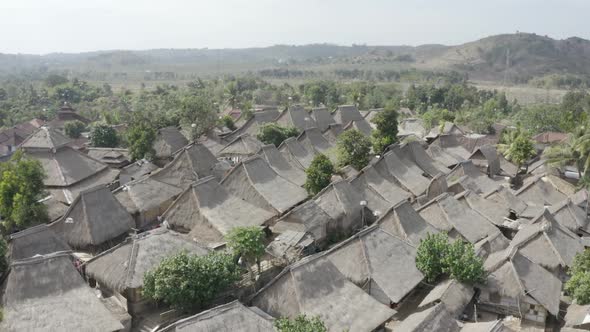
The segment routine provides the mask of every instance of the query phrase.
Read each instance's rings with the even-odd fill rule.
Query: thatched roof
[[[72,263],[71,257],[66,253],[56,253],[50,255],[35,257],[13,263],[6,281],[6,286],[3,298],[4,319],[0,325],[0,330],[7,331],[117,331],[123,329],[123,325],[109,312],[85,282]]]
[[[435,177],[439,174],[447,174],[451,171],[444,165],[431,158],[426,152],[426,151],[419,142],[413,141],[400,145],[399,148],[394,150],[398,156],[402,159],[410,161],[416,164],[423,172],[431,177]]]
[[[425,192],[429,185],[429,180],[423,176],[423,172],[414,162],[409,159],[400,159],[394,148],[393,150],[384,154],[374,165],[377,169],[382,165],[396,180],[398,182],[415,196],[420,196]]]
[[[175,154],[174,159],[163,168],[155,172],[151,176],[152,179],[172,185],[177,187],[186,188],[193,182],[199,179],[214,175],[219,181],[231,167],[229,165],[219,162],[209,150],[201,144],[195,143],[182,148]]]
[[[547,205],[556,205],[565,200],[567,196],[557,190],[549,183],[545,182],[542,175],[538,176],[535,176],[526,180],[522,187],[518,191],[514,192],[516,196],[528,204],[540,206]]]
[[[314,154],[321,153],[334,159],[335,157],[333,151],[334,146],[323,136],[319,129],[314,127],[315,128],[310,128],[302,132],[296,139],[309,151],[313,151]]]
[[[330,124],[336,123],[334,119],[330,113],[327,108],[314,108],[311,112],[311,117],[315,120],[316,126],[317,127],[323,132],[324,131],[328,128]]]
[[[459,141],[455,135],[441,135],[429,145],[427,152],[431,157],[448,167],[451,167],[462,161],[467,160],[471,153],[461,145]]]
[[[488,175],[492,176],[500,174],[501,170],[501,165],[499,157],[495,147],[491,145],[484,145],[475,149],[468,158],[470,160],[477,166],[484,169],[487,169]]]
[[[349,130],[353,130],[351,129],[357,130],[365,136],[370,137],[372,132],[372,129],[370,125],[367,120],[363,118],[362,120],[357,120],[351,121],[344,125],[343,129],[344,131]]]
[[[455,196],[456,199],[466,204],[466,206],[475,211],[482,216],[495,225],[498,226],[510,228],[512,227],[512,221],[507,220],[510,215],[510,207],[504,202],[498,202],[488,199],[486,199],[479,195],[469,190],[467,190]]]
[[[398,124],[398,136],[403,137],[412,135],[418,137],[416,138],[422,139],[426,134],[426,130],[423,124],[422,119],[416,118],[409,118],[401,120]]]
[[[473,287],[459,282],[453,279],[447,279],[434,287],[422,301],[419,305],[419,308],[424,308],[437,303],[443,303],[448,312],[454,317],[457,318],[462,314],[465,308],[473,298],[475,292]]]
[[[485,261],[484,265],[489,274],[486,281],[481,287],[486,289],[492,294],[496,294],[512,298],[523,298],[528,297],[543,306],[547,311],[556,316],[559,314],[559,310],[562,282],[553,274],[524,256],[517,252],[508,253],[502,258],[491,256]]]
[[[26,150],[39,150],[37,149],[47,150],[58,149],[65,146],[72,141],[72,140],[55,129],[47,127],[41,127],[29,136],[21,143],[20,147]]]
[[[221,182],[222,186],[231,193],[242,199],[243,199],[256,206],[278,214],[284,213],[307,198],[307,192],[302,188],[278,175],[261,156],[257,155],[241,162],[233,168]]]
[[[261,226],[274,219],[274,214],[251,204],[246,201],[227,192],[217,181],[214,177],[210,176],[195,183],[184,191],[174,202],[163,215],[162,218],[175,228],[190,231],[191,237],[196,238],[199,243],[216,244],[224,242],[224,236],[235,227],[244,226]]]
[[[385,304],[398,303],[418,285],[425,276],[415,266],[416,249],[414,246],[375,225],[358,233],[347,240],[342,242],[328,251],[325,255],[347,279],[364,288],[379,301]]]
[[[50,227],[66,241],[71,246],[75,248],[86,248],[90,246],[97,246],[106,242],[114,239],[130,231],[135,225],[132,217],[123,206],[114,196],[109,189],[103,186],[100,186],[81,192],[61,219],[51,224]]]
[[[132,236],[119,245],[108,250],[93,258],[86,263],[86,274],[112,290],[121,292],[127,289],[140,288],[143,284],[143,275],[157,266],[161,261],[182,251],[186,251],[191,254],[206,255],[209,251],[181,234],[163,228],[159,228]]]
[[[104,163],[112,167],[121,167],[129,164],[131,159],[130,154],[128,149],[116,148],[103,148],[91,147],[87,149],[87,154],[91,157]]]
[[[300,167],[293,163],[288,161],[279,151],[274,145],[270,144],[262,147],[258,154],[263,158],[264,158],[271,168],[278,174],[282,177],[296,184],[297,185],[302,186],[306,181],[306,174]]]
[[[319,207],[323,210],[336,222],[336,226],[341,230],[351,231],[356,227],[362,227],[361,212],[361,208],[360,203],[362,198],[356,190],[345,180],[340,180],[330,184],[316,195],[313,199]]]
[[[315,154],[313,150],[309,150],[300,143],[296,138],[290,137],[281,143],[278,149],[283,155],[285,159],[293,164],[299,165],[300,169],[306,169],[310,166]]]
[[[512,332],[513,330],[505,327],[504,323],[500,320],[496,320],[494,321],[483,322],[471,323],[464,323],[461,329],[461,332]],[[564,332],[566,331],[561,330]]]
[[[128,183],[114,191],[115,196],[127,210],[132,215],[161,207],[166,202],[170,202],[176,198],[184,189],[164,182],[158,181],[150,177],[146,177]]]
[[[293,318],[300,314],[311,316],[318,315],[330,331],[372,331],[391,318],[396,312],[387,306],[380,303],[347,279],[326,256],[324,252],[314,256],[306,258],[286,268],[274,279],[253,296],[251,303],[275,317],[288,317]]]
[[[386,211],[391,207],[398,204],[403,201],[407,200],[411,197],[410,193],[404,190],[398,185],[393,177],[384,166],[384,162],[380,165],[369,165],[362,169],[357,177],[351,180],[352,185],[368,203],[368,207],[372,210]]]
[[[585,211],[573,202],[571,198],[568,198],[556,205],[549,207],[549,210],[559,224],[567,228],[573,232],[578,232],[581,230],[585,232],[590,232],[589,228],[587,215]]]
[[[153,146],[155,153],[155,158],[167,158],[173,155],[177,151],[188,144],[188,141],[176,127],[166,127],[158,130],[156,138],[154,142]]]
[[[434,139],[438,137],[447,136],[453,136],[464,135],[464,131],[452,122],[447,121],[442,125],[437,125],[432,128],[424,138],[430,139]]]
[[[119,184],[124,185],[131,181],[136,180],[142,177],[150,174],[155,171],[159,169],[159,167],[151,162],[144,159],[143,160],[139,160],[121,169],[119,179]]]
[[[190,331],[209,332],[275,332],[273,324],[273,318],[256,307],[246,307],[237,300],[232,302],[218,306],[200,313],[178,321],[159,330],[161,332],[186,332]]]
[[[436,228],[442,231],[447,231],[451,235],[458,234],[471,243],[474,244],[478,241],[492,235],[499,233],[499,230],[485,218],[459,202],[458,200],[446,193],[434,199],[420,208],[417,212],[428,222]]]
[[[298,105],[293,105],[288,108],[281,113],[275,121],[278,124],[285,127],[294,127],[301,131],[311,128],[317,127],[315,120],[311,116],[302,106]]]
[[[565,324],[566,327],[581,328],[586,328],[590,327],[590,305],[581,305],[573,303],[567,308],[567,312],[564,318]]]
[[[415,246],[419,245],[421,240],[426,238],[427,234],[434,234],[440,232],[422,218],[414,209],[409,202],[405,201],[388,210],[377,222],[384,230],[407,241]]]
[[[335,122],[344,125],[346,125],[352,121],[365,121],[364,117],[361,114],[358,110],[356,106],[352,105],[342,105],[337,107],[336,111],[332,115]]]
[[[257,153],[262,147],[263,143],[259,141],[251,135],[247,134],[242,135],[238,136],[229,143],[222,149],[216,154],[221,157],[225,157],[240,156],[244,157],[251,156]]]
[[[334,123],[329,125],[327,129],[322,132],[322,134],[331,144],[336,145],[338,140],[339,135],[344,131],[343,126],[340,124]]]
[[[447,175],[447,179],[449,186],[453,186],[455,184],[459,184],[465,190],[470,190],[479,194],[483,193],[487,193],[496,189],[501,183],[494,181],[476,167],[471,160],[470,160],[459,163],[455,166],[451,172]]]
[[[519,216],[527,210],[528,205],[515,196],[512,191],[502,186],[499,186],[488,192],[483,193],[482,197],[488,200],[495,202],[499,204],[508,206],[510,210]]]
[[[394,331],[405,332],[459,332],[460,328],[456,320],[448,311],[443,303],[439,303],[439,304],[419,312],[414,313],[402,321],[399,325],[395,326]]]
[[[66,242],[45,224],[41,224],[10,235],[9,247],[10,257],[12,261],[20,260],[38,255],[43,255],[63,251],[70,251],[71,249]]]

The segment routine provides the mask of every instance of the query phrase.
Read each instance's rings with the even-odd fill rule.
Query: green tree
[[[370,159],[371,141],[359,131],[354,129],[352,130],[347,130],[338,137],[336,146],[338,155],[338,165],[343,166],[350,165],[356,169],[360,170],[369,164]]]
[[[180,113],[180,121],[185,125],[191,127],[191,137],[194,141],[210,129],[215,126],[217,119],[215,108],[210,97],[202,94],[197,94],[195,95],[189,95],[183,98],[181,102]]]
[[[236,227],[232,229],[226,237],[228,247],[231,249],[236,256],[241,256],[245,262],[251,278],[254,281],[254,275],[251,268],[251,264],[256,263],[258,267],[258,271],[260,274],[260,260],[265,252],[265,243],[264,245],[265,234],[261,227],[255,226],[249,227]]]
[[[439,125],[443,122],[453,122],[455,119],[455,114],[451,112],[446,109],[441,109],[436,108],[429,110],[422,115],[423,122],[426,129],[431,129]]]
[[[90,139],[92,146],[97,147],[104,147],[113,148],[117,146],[119,142],[119,138],[115,129],[109,125],[103,124],[99,124],[94,126],[91,133]]]
[[[317,154],[312,161],[312,162],[306,171],[306,181],[304,187],[310,195],[315,195],[321,191],[324,188],[330,184],[332,175],[334,174],[334,167],[331,161],[325,155],[321,154]]]
[[[153,148],[153,144],[157,135],[157,130],[147,121],[141,120],[131,124],[126,133],[126,138],[130,154],[133,160],[138,160],[144,158],[151,159],[155,153]]]
[[[8,253],[8,247],[7,243],[4,239],[0,237],[0,278],[4,277],[8,270],[9,264],[7,257]],[[1,322],[1,317],[0,320]]]
[[[376,130],[372,131],[373,149],[374,153],[381,153],[390,145],[397,141],[398,125],[398,114],[394,107],[387,107],[382,111],[378,112],[376,116],[371,120],[376,126]]]
[[[585,175],[590,166],[590,134],[585,126],[579,126],[572,132],[564,142],[550,147],[545,150],[543,154],[546,159],[548,164],[552,166],[559,167],[570,165],[574,165],[577,167],[580,178]]]
[[[536,154],[536,151],[533,143],[529,135],[523,132],[517,137],[513,141],[503,155],[510,161],[516,163],[519,169],[523,165],[531,158]]]
[[[298,316],[294,319],[282,318],[276,320],[274,324],[276,329],[280,332],[328,332],[327,328],[319,316],[309,318],[304,314]]]
[[[240,92],[236,83],[236,81],[230,81],[226,86],[225,91],[225,95],[227,102],[227,103],[232,109],[232,110],[236,108],[236,105],[238,105],[239,101]]]
[[[2,226],[8,233],[17,228],[24,228],[31,225],[47,222],[48,218],[46,207],[43,203],[38,203],[44,193],[44,184],[45,174],[41,164],[39,161],[27,158],[23,153],[19,151],[12,156],[9,162],[0,163],[0,216],[2,216]]]
[[[202,307],[234,283],[240,279],[239,268],[235,263],[232,256],[226,253],[212,252],[204,256],[189,255],[185,251],[165,259],[154,269],[144,275],[143,295],[148,299],[156,301],[161,301],[173,307],[188,310]]]
[[[475,283],[484,281],[485,273],[482,259],[476,255],[473,245],[459,240],[457,240],[447,247],[444,259],[444,272],[452,278],[464,283]]]
[[[578,304],[583,305],[590,304],[590,250],[586,249],[585,251],[576,255],[572,264],[568,272],[570,278],[565,285],[565,292],[574,298]]]
[[[448,246],[449,246],[447,234],[439,233],[437,234],[427,234],[426,238],[420,241],[420,244],[417,250],[416,261],[416,266],[424,275],[427,282],[431,283],[435,281],[438,277],[444,273],[445,265],[444,257]]]
[[[277,147],[285,140],[290,137],[296,137],[300,134],[297,129],[293,127],[284,127],[279,125],[275,123],[267,123],[260,127],[257,135],[257,139],[266,144],[273,144]]]
[[[232,117],[228,115],[224,115],[220,120],[221,125],[225,126],[227,128],[232,131],[236,129],[236,127]]]
[[[64,130],[67,136],[74,139],[79,138],[86,127],[84,123],[78,120],[73,120],[75,121],[69,121],[64,124]]]

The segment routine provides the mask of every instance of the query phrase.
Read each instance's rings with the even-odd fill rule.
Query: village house
[[[446,311],[453,317],[457,319],[463,319],[462,315],[465,310],[467,305],[471,303],[475,295],[475,291],[473,286],[461,283],[453,279],[448,279],[441,282],[431,290],[418,306],[418,309],[424,309],[436,305],[440,303],[444,304]]]
[[[299,132],[312,128],[318,127],[315,121],[307,111],[300,105],[292,105],[281,113],[275,120],[276,123],[284,127],[292,127],[296,128]]]
[[[299,186],[303,186],[306,181],[306,176],[305,171],[295,164],[287,160],[274,145],[270,144],[262,147],[258,153],[268,164],[277,174],[295,184]]]
[[[238,136],[226,145],[218,152],[217,156],[221,158],[229,160],[233,165],[237,164],[242,160],[252,156],[256,154],[262,147],[263,143],[259,141],[253,136],[249,134],[244,134]]]
[[[323,107],[318,107],[320,108],[313,108],[311,112],[311,116],[315,123],[316,123],[316,127],[322,132],[323,132],[328,129],[329,125],[334,124],[336,123],[330,112],[329,112],[327,108]]]
[[[124,167],[130,164],[131,159],[129,153],[128,149],[116,148],[102,148],[90,147],[86,149],[86,153],[91,157],[113,168],[119,169]]]
[[[14,233],[9,236],[9,256],[11,261],[15,261],[37,256],[41,256],[57,252],[69,252],[71,249],[64,239],[59,236],[46,224],[41,224],[26,229],[20,232]]]
[[[315,154],[302,145],[296,138],[290,137],[283,141],[277,149],[282,153],[286,160],[299,167],[304,170],[310,166]]]
[[[62,132],[64,131],[65,123],[73,121],[79,121],[86,125],[90,124],[93,121],[81,115],[73,108],[69,104],[65,103],[56,113],[55,118],[45,124],[49,127],[58,130]]]
[[[158,130],[157,133],[156,138],[153,144],[153,148],[155,153],[154,158],[154,163],[161,167],[162,167],[172,160],[175,153],[189,143],[185,136],[181,133],[179,129],[175,127],[166,127]]]
[[[206,255],[208,250],[181,234],[162,228],[160,228],[131,236],[120,244],[94,257],[85,264],[85,272],[87,277],[97,282],[99,289],[106,295],[114,295],[122,302],[130,314],[134,315],[149,308],[150,303],[142,297],[141,292],[144,274],[154,268],[164,259],[182,251],[192,254],[201,255]]]
[[[127,166],[123,167],[120,171],[119,182],[121,186],[126,184],[132,181],[146,176],[159,169],[159,167],[147,160],[143,159],[142,160],[138,160]]]
[[[421,241],[425,239],[430,234],[434,235],[440,232],[420,216],[408,201],[404,201],[386,211],[383,215],[377,222],[381,228],[391,234],[399,237],[415,246],[419,245]]]

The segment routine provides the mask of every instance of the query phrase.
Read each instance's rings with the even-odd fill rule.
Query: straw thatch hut
[[[135,162],[125,167],[120,170],[119,182],[121,186],[138,179],[148,175],[155,171],[159,169],[159,167],[149,161],[143,159]]]
[[[304,170],[297,165],[291,162],[284,158],[284,157],[274,145],[270,144],[262,147],[258,153],[269,165],[277,174],[295,184],[299,186],[303,186],[306,181],[307,177]]]
[[[41,224],[10,235],[9,240],[9,255],[12,261],[24,259],[40,255],[44,255],[64,251],[70,251],[71,249],[67,243],[50,228],[45,224]]]
[[[460,327],[456,320],[446,308],[443,303],[439,303],[439,304],[419,312],[414,313],[406,318],[398,325],[394,327],[394,331],[407,332],[460,332]]]
[[[453,279],[448,279],[435,286],[421,302],[418,307],[420,309],[426,308],[439,303],[443,303],[448,312],[455,318],[460,318],[467,305],[471,302],[475,294],[473,286],[466,285]]]
[[[107,188],[100,186],[81,192],[61,219],[48,226],[61,237],[73,248],[91,252],[99,252],[110,247],[124,238],[135,226],[135,222],[128,212]]]
[[[259,141],[251,135],[247,134],[242,135],[238,136],[229,143],[222,149],[218,152],[218,156],[229,160],[235,164],[239,163],[240,161],[256,154],[262,147],[263,143]]]
[[[515,192],[515,195],[529,205],[546,206],[557,205],[568,197],[556,189],[549,183],[544,180],[544,175],[540,175],[527,179],[521,188]]]
[[[195,315],[180,320],[158,330],[160,332],[173,332],[190,331],[213,332],[234,332],[238,331],[247,332],[275,332],[273,324],[274,318],[255,307],[246,307],[237,300],[232,302],[218,306]]]
[[[87,150],[87,154],[91,157],[102,162],[110,167],[119,169],[124,167],[130,164],[130,155],[128,149],[116,148],[105,148],[89,147]]]
[[[301,169],[305,170],[310,166],[315,154],[313,150],[309,150],[305,147],[294,137],[290,137],[281,143],[278,149],[283,155],[285,159],[295,165],[298,165]]]
[[[314,120],[316,124],[316,127],[320,129],[320,131],[324,132],[328,128],[330,124],[332,124],[336,123],[334,119],[330,113],[327,108],[323,107],[319,108],[315,108],[311,110],[311,116]]]
[[[315,120],[311,116],[302,106],[298,105],[292,105],[287,109],[282,112],[275,121],[278,124],[284,127],[293,127],[301,131],[311,128],[317,127]]]
[[[191,233],[190,237],[204,244],[215,247],[225,242],[225,237],[234,227],[249,226],[260,226],[267,225],[275,218],[273,213],[253,205],[244,200],[229,193],[211,176],[200,180],[189,187],[180,195],[161,218],[174,228]]]
[[[155,154],[155,163],[161,167],[168,163],[176,152],[189,143],[185,136],[181,133],[179,129],[175,127],[166,127],[158,130],[153,146]]]
[[[435,234],[440,232],[421,217],[422,216],[416,212],[409,202],[405,201],[389,209],[377,222],[380,226],[384,230],[407,241],[415,246],[419,245],[421,240],[425,239],[428,234]]]
[[[413,196],[408,192],[402,189],[396,182],[392,175],[382,167],[377,168],[372,165],[368,165],[360,171],[356,177],[350,181],[352,186],[357,190],[366,202],[370,210],[375,211],[386,211],[393,206],[410,199]]]
[[[102,290],[119,294],[126,300],[128,312],[135,314],[145,309],[148,304],[142,297],[141,292],[144,274],[156,267],[164,259],[183,251],[198,255],[206,255],[208,250],[181,234],[162,228],[131,236],[122,243],[96,256],[87,262],[85,266],[86,275],[96,281]]]
[[[0,330],[5,331],[121,331],[125,327],[106,308],[87,285],[72,263],[72,259],[68,253],[59,252],[52,254],[35,257],[14,262],[5,283],[5,290],[3,298],[4,318],[0,325]]]

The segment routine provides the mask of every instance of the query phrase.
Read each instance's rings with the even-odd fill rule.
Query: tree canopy
[[[334,174],[334,167],[331,161],[325,155],[321,154],[317,154],[312,161],[312,162],[306,171],[306,181],[304,187],[310,195],[315,195],[321,191],[324,188],[330,184],[332,175]]]
[[[46,222],[48,221],[46,206],[38,201],[43,198],[44,186],[43,182],[46,176],[42,167],[39,161],[27,158],[22,152],[18,151],[11,158],[8,162],[0,163],[0,214],[2,217],[2,227],[9,232],[16,228],[24,228],[28,226]]]
[[[457,240],[451,244],[448,239],[447,235],[443,233],[437,234],[428,234],[426,238],[421,241],[417,251],[416,262],[416,267],[424,274],[426,281],[431,283],[436,281],[440,276],[445,275],[461,282],[474,283],[483,281],[485,274],[482,258],[476,255],[474,248],[472,244]]]
[[[114,128],[108,125],[104,124],[99,124],[94,126],[92,130],[90,139],[92,146],[97,147],[102,147],[113,148],[118,146],[119,140],[118,134]]]
[[[327,328],[324,323],[319,316],[312,317],[308,317],[304,314],[298,315],[295,319],[283,318],[277,319],[274,324],[279,332],[328,332]]]
[[[392,105],[388,105],[384,110],[378,112],[376,116],[371,121],[377,126],[372,133],[373,147],[373,151],[376,153],[381,153],[390,145],[397,141],[398,125],[398,113]]]
[[[180,117],[180,122],[185,125],[191,127],[191,138],[194,140],[198,138],[216,125],[217,116],[214,104],[208,96],[200,93],[185,96],[181,101],[179,117]]]
[[[265,252],[265,242],[264,244],[265,234],[261,227],[255,226],[251,226],[249,227],[236,227],[231,230],[226,237],[228,247],[229,247],[236,256],[240,256],[245,260],[252,279],[254,279],[250,264],[255,263],[259,264],[260,260]]]
[[[266,144],[272,144],[277,147],[285,140],[290,137],[296,137],[299,135],[299,131],[293,127],[284,127],[278,124],[274,123],[268,123],[261,126],[257,135],[257,139]]]
[[[350,165],[359,171],[366,166],[370,162],[371,141],[359,131],[355,129],[345,131],[339,136],[337,140],[338,166],[343,166]]]
[[[0,279],[2,279],[5,275],[8,270],[9,264],[7,256],[8,254],[8,245],[5,239],[1,237],[0,238]]]
[[[154,270],[145,273],[144,278],[143,294],[148,300],[161,301],[176,308],[187,309],[193,309],[202,307],[212,300],[221,292],[226,289],[238,280],[240,276],[239,269],[231,255],[225,253],[213,252],[203,256],[191,255],[186,252],[182,252],[163,260]]]
[[[139,120],[130,125],[126,133],[126,139],[128,148],[132,159],[137,160],[145,158],[150,160],[155,154],[153,146],[157,133],[156,129],[146,120]]]
[[[74,139],[79,138],[84,130],[85,130],[86,126],[84,123],[78,120],[73,120],[75,121],[69,121],[64,124],[64,130],[67,136]]]
[[[570,278],[565,285],[565,292],[574,298],[578,304],[583,305],[590,304],[590,250],[586,249],[585,251],[577,254],[568,272]]]

